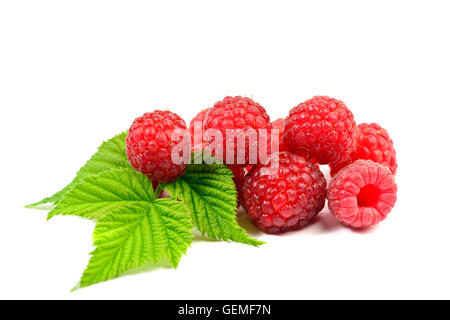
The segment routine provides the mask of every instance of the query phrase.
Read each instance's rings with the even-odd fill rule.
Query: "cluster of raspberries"
[[[247,97],[227,97],[215,103],[213,107],[201,111],[191,122],[189,126],[177,115],[169,111],[156,111],[145,114],[134,121],[129,131],[126,141],[128,159],[135,169],[147,175],[155,183],[173,181],[184,173],[186,164],[175,164],[171,158],[172,151],[182,138],[172,138],[175,130],[189,130],[192,151],[207,151],[220,158],[232,170],[238,195],[238,205],[243,207],[257,227],[265,232],[275,234],[300,229],[309,223],[324,208],[326,199],[331,213],[344,224],[354,228],[366,228],[384,220],[395,204],[397,191],[395,176],[397,169],[396,152],[387,131],[377,124],[356,124],[352,113],[342,101],[325,96],[317,96],[303,102],[291,109],[287,117],[271,122],[266,110],[258,103]],[[210,128],[222,133],[225,138],[231,131],[239,132],[231,139],[224,138],[222,148],[209,149],[215,138],[207,136]],[[257,164],[250,161],[252,147],[261,148],[262,140],[267,148],[266,156],[259,154]],[[237,144],[234,139],[251,128],[256,131],[257,140],[244,138],[245,143]],[[332,178],[328,186],[319,165],[329,165]],[[279,142],[277,150],[271,150],[275,136]],[[240,160],[236,159],[239,153],[246,155]],[[269,134],[263,135],[259,129],[265,129]]]

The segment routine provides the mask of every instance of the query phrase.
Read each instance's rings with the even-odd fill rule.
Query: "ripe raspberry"
[[[237,192],[238,197],[237,200],[237,207],[241,206],[242,192],[242,188],[244,183],[245,175],[245,169],[241,167],[228,165],[230,166],[227,167],[232,171],[234,176],[233,179]]]
[[[356,150],[351,153],[349,160],[343,163],[335,164],[330,164],[330,172],[332,176],[344,167],[353,162],[360,159],[373,161],[384,165],[389,168],[395,176],[397,169],[396,152],[393,145],[393,142],[387,131],[376,123],[367,124],[367,123],[358,124],[358,132],[357,137]]]
[[[191,142],[192,150],[195,151],[201,151],[203,148],[203,131],[204,121],[206,117],[207,113],[210,109],[210,107],[199,112],[191,121],[189,125],[189,130],[191,138]],[[194,128],[194,124],[197,122],[201,125],[196,128]],[[194,136],[199,141],[194,141]]]
[[[317,96],[300,104],[291,110],[285,122],[284,143],[290,151],[308,159],[315,158],[319,164],[323,164],[345,162],[356,147],[356,126],[352,112],[346,106],[342,101],[324,96]]]
[[[289,151],[288,150],[283,141],[283,137],[285,126],[285,120],[284,118],[280,118],[272,122],[272,128],[275,129],[279,130],[279,152],[285,151]]]
[[[150,113],[146,113],[142,116],[135,119],[129,130],[126,140],[126,150],[127,156],[131,164],[136,170],[145,174],[153,181],[164,182],[169,182],[173,181],[184,173],[186,164],[174,164],[171,157],[172,149],[181,141],[182,137],[175,141],[171,139],[172,133],[177,129],[186,130],[186,124],[178,115],[168,111],[155,111]]]
[[[258,228],[266,232],[275,234],[298,229],[304,226],[324,208],[326,194],[326,181],[323,175],[313,164],[302,157],[288,152],[282,152],[271,157],[279,156],[279,166],[274,172],[264,175],[264,171],[269,169],[270,165],[261,165],[255,166],[245,179],[244,186],[244,207],[247,211],[249,216]]]
[[[331,181],[327,195],[328,199],[328,206],[331,212],[337,219],[345,224],[355,228],[363,228],[374,225],[385,219],[387,215],[392,209],[396,201],[397,188],[394,177],[388,168],[382,165],[369,160],[357,160],[340,171]]]
[[[260,146],[258,142],[260,135],[257,129],[266,129],[268,138],[267,148],[270,148],[270,131],[272,127],[269,116],[264,108],[258,103],[247,97],[235,96],[237,97],[226,97],[221,101],[216,102],[207,114],[205,121],[205,130],[214,129],[218,130],[222,134],[223,140],[223,152],[222,157],[218,154],[216,150],[212,150],[217,159],[231,165],[243,165],[250,164],[249,153],[252,150],[256,150],[256,157],[261,164],[266,158],[261,158],[258,151]],[[251,139],[245,138],[245,132],[250,129],[256,130],[255,141],[250,144]],[[245,139],[245,148],[239,150],[240,154],[245,153],[245,157],[238,157],[238,145],[236,140]],[[227,139],[227,131],[232,131],[239,130],[235,132],[237,139]],[[215,137],[210,136],[205,138],[210,144],[214,141]],[[230,158],[234,161],[228,161],[227,158]]]

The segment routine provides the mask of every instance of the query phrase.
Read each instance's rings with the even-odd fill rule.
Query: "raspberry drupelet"
[[[394,206],[397,198],[397,187],[394,177],[388,168],[382,165],[369,160],[358,160],[344,168],[335,175],[330,184],[327,195],[330,212],[340,221],[345,224],[355,228],[363,228],[375,225],[385,219]]]
[[[271,163],[256,166],[246,175],[243,189],[244,207],[247,211],[249,216],[258,228],[268,233],[276,234],[299,229],[308,224],[324,207],[326,195],[326,181],[323,175],[313,164],[302,157],[288,152],[281,152],[271,156],[270,161],[275,157],[279,157],[279,166],[272,171],[268,171]]]
[[[126,152],[129,162],[136,170],[145,174],[154,182],[169,182],[173,181],[178,177],[184,174],[186,165],[185,163],[175,164],[172,160],[172,151],[175,146],[180,143],[183,137],[179,136],[176,140],[172,140],[172,134],[176,129],[182,132],[187,129],[186,125],[183,119],[176,114],[169,111],[157,111],[146,113],[142,116],[135,119],[129,130],[126,140]]]
[[[284,143],[290,152],[300,155],[308,159],[315,158],[319,164],[338,163],[344,162],[349,159],[350,153],[354,151],[356,146],[356,125],[353,114],[342,101],[325,96],[317,96],[300,104],[291,110],[285,122]]]
[[[395,176],[397,169],[396,151],[394,148],[393,142],[386,130],[376,123],[367,124],[367,123],[358,124],[358,132],[357,137],[356,150],[351,153],[349,160],[343,163],[330,164],[330,174],[333,176],[344,167],[353,162],[360,159],[363,160],[370,160],[384,165],[389,168]]]

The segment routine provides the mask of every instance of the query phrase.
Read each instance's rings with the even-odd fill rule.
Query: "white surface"
[[[448,184],[448,137],[450,55],[448,1],[292,1],[90,1],[1,1],[0,7],[0,124],[2,149],[0,182],[2,205],[0,215],[0,298],[193,298],[288,298],[449,298],[450,278]],[[70,293],[88,261],[93,223],[73,217],[58,217],[46,224],[45,212],[23,209],[23,205],[39,200],[64,186],[96,149],[100,142],[127,128],[136,116],[156,108],[169,108],[189,121],[198,111],[229,94],[251,96],[266,107],[273,119],[286,115],[291,107],[316,94],[325,94],[344,100],[354,113],[358,122],[378,122],[389,130],[398,152],[398,202],[388,219],[377,227],[364,232],[355,232],[341,226],[325,210],[315,224],[301,231],[283,236],[255,235],[268,243],[261,248],[219,242],[195,241],[176,271],[163,268],[114,280]]]

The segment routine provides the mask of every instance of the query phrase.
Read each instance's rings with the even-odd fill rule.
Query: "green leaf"
[[[185,254],[192,241],[192,222],[185,206],[173,199],[157,199],[150,203],[136,203],[127,207],[123,207],[99,219],[94,232],[94,244],[96,248],[91,254],[92,256],[81,278],[80,287],[84,287],[114,278],[133,268],[142,266],[150,262],[155,263],[165,258],[176,268],[182,255]]]
[[[152,184],[148,177],[131,169],[122,168],[109,170],[96,175],[88,176],[74,186],[64,197],[50,213],[81,216],[89,218],[98,218],[93,237],[96,248],[91,254],[92,256],[80,282],[80,286],[85,287],[103,281],[117,277],[128,270],[149,263],[155,263],[165,258],[172,266],[177,267],[180,259],[192,242],[192,232],[193,226],[190,214],[186,207],[181,203],[173,199],[156,199],[153,191]]]
[[[48,219],[56,215],[72,215],[90,219],[97,219],[121,207],[151,202],[155,199],[152,186],[152,182],[143,174],[137,172],[133,169],[122,168],[102,172],[97,175],[90,175],[85,178],[68,191],[54,209],[49,212]]]
[[[72,182],[63,189],[55,194],[40,201],[26,206],[26,208],[43,209],[49,209],[51,204],[56,205],[72,187],[83,179],[88,176],[97,174],[101,172],[116,168],[132,168],[127,159],[125,149],[125,140],[128,132],[124,132],[102,143],[97,152],[86,163],[78,172]]]
[[[257,246],[265,243],[252,238],[239,226],[236,220],[236,201],[237,193],[232,179],[233,175],[231,171],[224,164],[192,164],[187,166],[185,174],[174,182],[161,185],[172,197],[181,199],[190,211],[195,225],[204,236],[205,232],[209,237],[216,240],[221,239],[227,241],[233,241]]]

